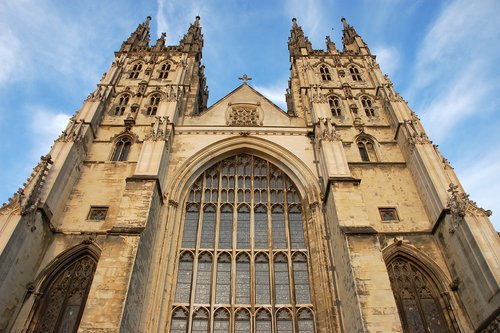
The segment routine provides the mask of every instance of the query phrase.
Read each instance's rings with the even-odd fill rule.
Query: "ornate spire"
[[[190,26],[187,33],[183,37],[180,42],[180,46],[182,51],[195,52],[201,52],[203,45],[203,36],[201,32],[200,20],[200,16],[196,16],[195,22],[192,24]]]
[[[151,16],[148,16],[144,22],[138,25],[136,29],[130,36],[122,45],[120,51],[125,52],[132,50],[136,48],[148,47],[150,39],[150,30],[149,23],[151,19]]]
[[[291,56],[295,56],[306,55],[307,53],[312,51],[312,45],[308,39],[304,34],[302,29],[297,23],[296,18],[292,18],[292,24],[291,35],[288,41],[288,48]]]
[[[335,43],[332,41],[330,36],[326,36],[326,42],[327,50],[332,53],[336,53],[337,51]]]
[[[354,27],[348,24],[346,19],[342,17],[341,21],[343,25],[343,34],[342,39],[344,50],[349,51],[353,51],[355,52],[369,54],[369,50],[367,46],[362,39],[358,34],[354,28]]]

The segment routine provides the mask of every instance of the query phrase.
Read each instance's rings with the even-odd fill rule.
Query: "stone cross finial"
[[[243,76],[238,78],[238,79],[243,81],[246,85],[248,80],[249,81],[253,79],[246,74],[243,74]]]

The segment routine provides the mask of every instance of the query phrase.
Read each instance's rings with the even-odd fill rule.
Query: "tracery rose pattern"
[[[245,107],[241,106],[239,107],[233,107],[229,115],[229,125],[246,126],[259,126],[259,114],[256,108],[250,107]]]

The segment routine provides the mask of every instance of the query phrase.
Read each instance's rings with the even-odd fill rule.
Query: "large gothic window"
[[[315,332],[314,315],[310,291],[309,258],[303,224],[301,199],[296,187],[284,173],[271,163],[254,156],[243,154],[225,159],[204,172],[195,182],[191,189],[185,206],[177,278],[171,322],[171,332]]]
[[[74,260],[70,261],[55,271],[47,280],[42,287],[40,294],[40,299],[37,300],[36,310],[30,325],[28,332],[44,333],[61,332],[76,332],[82,315],[87,297],[93,278],[97,263],[95,259],[89,254],[85,254]]]
[[[439,300],[440,294],[437,287],[428,274],[415,264],[403,257],[399,256],[391,261],[388,266],[389,276],[403,326],[404,332],[411,333],[423,332],[434,333],[442,333],[451,332],[446,321],[441,304]]]

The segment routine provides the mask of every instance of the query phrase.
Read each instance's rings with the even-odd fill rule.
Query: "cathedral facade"
[[[281,109],[249,85],[245,74],[241,85],[210,107],[202,59],[203,36],[198,16],[178,45],[166,45],[165,35],[150,44],[149,17],[124,42],[104,76],[21,189],[0,210],[0,332],[462,332],[498,332],[500,300],[500,240],[485,211],[469,199],[448,162],[428,138],[418,118],[382,73],[373,54],[352,26],[343,18],[342,51],[327,37],[325,50],[315,50],[294,18],[288,43],[291,69],[286,97],[287,111]]]

